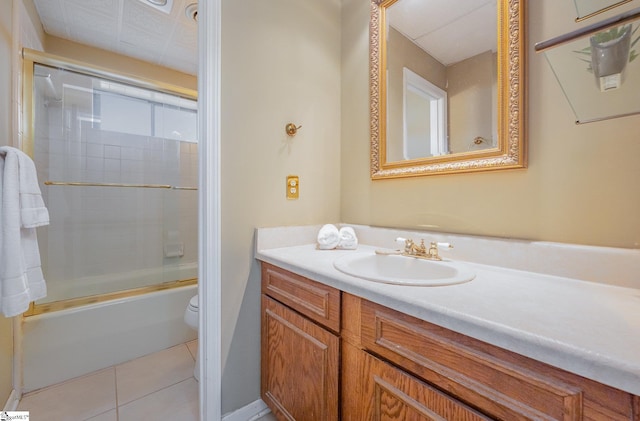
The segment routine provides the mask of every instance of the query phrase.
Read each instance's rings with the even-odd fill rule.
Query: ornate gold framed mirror
[[[443,0],[416,1],[412,0],[371,0],[370,51],[371,179],[379,179],[522,168],[526,167],[525,98],[525,0],[475,0],[471,1]]]

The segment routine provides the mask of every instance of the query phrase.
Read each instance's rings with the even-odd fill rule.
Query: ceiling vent
[[[173,0],[139,0],[139,1],[160,11],[167,14],[170,14],[173,4]]]

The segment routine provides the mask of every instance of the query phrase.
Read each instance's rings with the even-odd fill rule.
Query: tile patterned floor
[[[197,341],[192,341],[109,368],[39,390],[25,395],[19,405],[18,410],[29,410],[31,421],[89,421],[124,421],[166,419],[186,421],[198,421],[199,410],[198,397],[198,385],[193,376]]]

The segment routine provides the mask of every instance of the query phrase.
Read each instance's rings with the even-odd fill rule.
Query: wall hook
[[[299,125],[301,126],[297,126],[293,123],[289,123],[285,126],[285,130],[287,134],[287,135],[292,137],[296,135],[298,130],[299,129],[303,126]]]

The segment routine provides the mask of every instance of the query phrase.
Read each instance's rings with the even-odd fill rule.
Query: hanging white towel
[[[11,147],[0,147],[0,309],[6,317],[12,317],[27,311],[30,302],[46,297],[46,286],[42,271],[35,227],[49,224],[49,214],[44,204],[38,184],[35,166],[31,158],[19,150]]]

